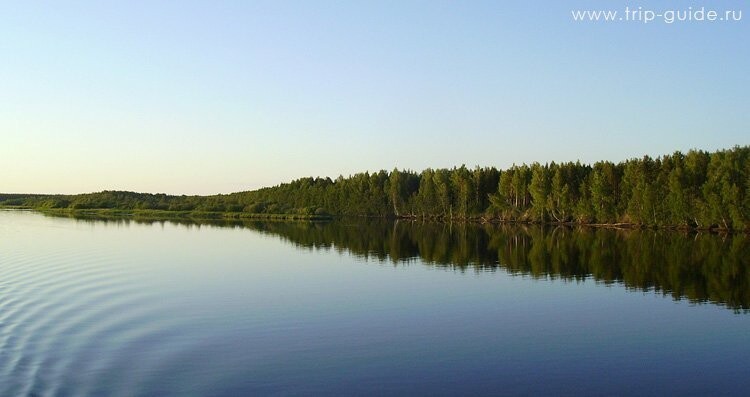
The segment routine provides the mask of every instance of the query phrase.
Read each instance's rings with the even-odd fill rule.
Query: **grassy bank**
[[[44,209],[24,208],[33,210],[50,215],[59,216],[82,217],[113,218],[126,218],[144,220],[169,220],[173,219],[190,220],[240,220],[247,219],[270,220],[329,220],[333,217],[326,215],[277,214],[233,212],[191,211],[147,210],[100,209]],[[6,207],[20,209],[19,207]]]

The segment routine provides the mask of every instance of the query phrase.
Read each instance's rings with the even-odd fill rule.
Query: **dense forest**
[[[179,196],[113,191],[75,195],[22,195],[0,194],[0,205],[44,209],[102,209],[188,211],[246,214],[280,214],[387,217],[541,223],[615,224],[647,227],[671,227],[732,230],[750,230],[750,146],[712,152],[692,150],[685,154],[678,152],[656,158],[646,157],[617,163],[601,161],[591,165],[578,162],[515,165],[505,170],[488,167],[441,169],[427,169],[419,173],[407,170],[368,172],[333,179],[316,177],[301,178],[292,182],[252,191],[210,196]]]

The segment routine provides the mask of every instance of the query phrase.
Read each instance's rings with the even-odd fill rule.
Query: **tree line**
[[[81,209],[114,208],[132,210],[200,211],[249,213],[418,218],[446,220],[477,220],[530,223],[621,224],[649,227],[672,227],[733,230],[750,230],[750,146],[710,152],[695,150],[652,158],[648,156],[619,162],[599,161],[592,165],[575,162],[518,165],[502,170],[491,167],[427,169],[419,173],[408,170],[366,172],[336,179],[311,177],[253,191],[211,196],[180,196],[113,191],[76,195],[0,195],[0,205],[38,208]]]

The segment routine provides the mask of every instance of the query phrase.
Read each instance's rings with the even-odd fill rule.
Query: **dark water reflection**
[[[294,222],[260,221],[233,222],[217,221],[173,221],[105,220],[88,218],[78,221],[126,223],[130,222],[153,223],[173,222],[189,227],[208,225],[224,227],[240,227],[279,237],[302,248],[344,250],[363,258],[405,264],[416,258],[426,265],[463,271],[504,271],[536,278],[572,280],[591,278],[606,284],[622,283],[628,288],[645,291],[657,291],[677,299],[687,299],[695,303],[708,302],[744,312],[750,309],[750,236],[743,234],[726,235],[668,230],[631,230],[581,227],[577,228],[465,223],[432,223],[411,221],[343,220],[328,222]]]
[[[694,302],[711,302],[739,310],[750,310],[750,239],[745,235],[724,235],[647,230],[618,230],[597,228],[531,227],[466,224],[444,224],[409,222],[355,224],[342,222],[319,224],[262,223],[257,222],[245,225],[255,230],[279,235],[302,247],[334,247],[346,249],[358,255],[399,262],[419,257],[426,264],[463,270],[488,271],[498,269],[539,278],[559,278],[567,280],[578,280],[591,277],[604,283],[622,283],[629,288],[659,291],[676,299],[688,299]]]

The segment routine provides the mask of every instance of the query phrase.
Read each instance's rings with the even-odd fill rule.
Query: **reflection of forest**
[[[488,270],[503,269],[511,273],[543,278],[580,279],[591,277],[603,283],[622,283],[629,288],[660,291],[677,299],[686,298],[695,302],[711,302],[742,310],[750,309],[750,239],[745,235],[718,235],[646,230],[642,231],[583,228],[574,229],[566,228],[519,227],[460,223],[383,222],[359,223],[336,222],[320,223],[254,222],[245,225],[257,231],[278,235],[302,247],[334,247],[360,256],[400,262],[418,258],[430,265],[460,269]]]
[[[522,274],[537,278],[583,279],[590,277],[602,283],[623,283],[626,287],[641,290],[655,290],[679,299],[720,304],[736,310],[750,310],[750,239],[746,234],[727,235],[657,230],[621,230],[597,228],[564,228],[485,225],[470,223],[425,223],[417,221],[385,221],[343,220],[323,223],[299,222],[271,222],[255,221],[229,224],[212,222],[217,225],[242,226],[265,234],[276,235],[300,247],[330,249],[349,252],[360,257],[392,261],[395,265],[417,258],[428,265],[462,270],[491,271],[502,269],[513,274]]]

